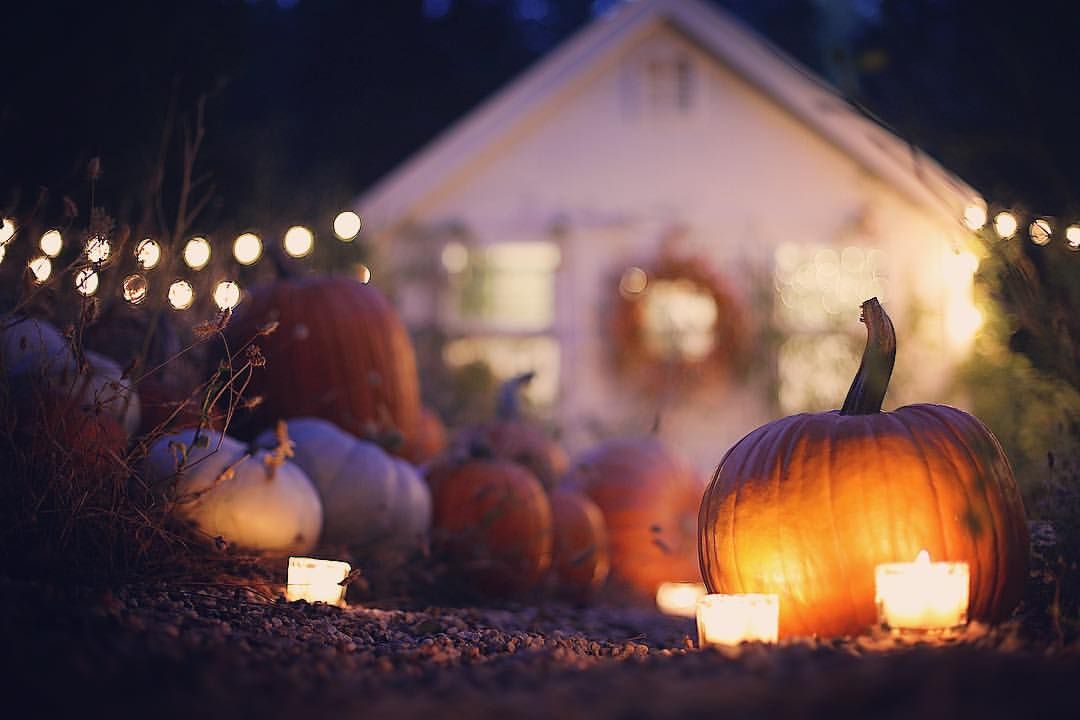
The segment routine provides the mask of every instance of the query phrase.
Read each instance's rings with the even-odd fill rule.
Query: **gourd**
[[[299,418],[287,422],[288,435],[293,444],[293,462],[306,473],[319,493],[324,511],[323,542],[330,544],[343,544],[362,554],[376,554],[385,562],[391,562],[391,552],[397,552],[399,561],[405,554],[427,546],[432,511],[430,490],[416,470],[408,463],[387,453],[374,443],[359,439],[325,420],[314,418]],[[273,447],[277,442],[274,432],[269,431],[259,435],[254,444],[260,447]]]
[[[565,486],[581,489],[601,509],[606,525],[610,550],[611,580],[641,599],[652,599],[660,583],[671,581],[699,581],[696,551],[696,519],[703,487],[686,463],[655,435],[640,437],[611,439],[585,452],[564,479]]]
[[[439,482],[433,486],[433,549],[437,555],[445,559],[462,580],[491,595],[501,597],[522,596],[536,589],[551,563],[552,547],[552,513],[550,503],[539,481],[531,472],[514,462],[475,455],[441,468]]]
[[[253,289],[224,332],[232,352],[254,339],[267,363],[254,371],[246,394],[263,398],[244,421],[250,430],[271,427],[280,419],[317,416],[360,438],[395,430],[409,443],[420,415],[419,383],[413,346],[405,328],[387,299],[374,287],[345,276],[324,276],[301,279],[284,279]],[[259,333],[275,322],[277,329],[267,335]]]
[[[1009,463],[993,434],[974,417],[949,405],[915,404],[889,412],[880,411],[895,359],[896,341],[893,324],[876,298],[863,303],[861,320],[867,325],[867,343],[859,369],[840,411],[788,416],[756,429],[733,446],[721,460],[701,504],[698,530],[701,571],[711,593],[774,593],[780,596],[780,636],[852,634],[875,623],[874,572],[878,563],[913,560],[925,548],[933,559],[968,562],[971,575],[969,616],[989,623],[1006,617],[1022,596],[1027,572],[1028,534],[1023,505]]]
[[[323,520],[322,507],[317,491],[301,469],[284,458],[281,451],[256,450],[252,454],[241,442],[212,430],[200,431],[206,440],[205,445],[195,443],[196,430],[188,429],[162,437],[151,446],[144,465],[144,481],[173,501],[177,514],[193,523],[200,532],[210,538],[221,536],[228,543],[271,554],[295,554],[309,552],[318,542]]]

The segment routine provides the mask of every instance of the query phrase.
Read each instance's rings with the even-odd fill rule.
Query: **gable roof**
[[[873,174],[888,183],[913,202],[958,223],[967,204],[981,201],[977,192],[920,149],[903,140],[861,112],[825,82],[724,11],[696,0],[640,0],[626,3],[603,17],[599,17],[442,133],[374,185],[357,200],[356,210],[375,227],[404,220],[414,207],[482,156],[482,152],[551,100],[590,67],[633,38],[659,24],[667,22]]]

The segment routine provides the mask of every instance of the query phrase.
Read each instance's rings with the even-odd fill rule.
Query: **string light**
[[[1018,227],[1018,223],[1015,217],[1009,211],[1002,211],[997,214],[994,219],[994,225],[995,231],[1001,239],[1008,239],[1015,235]]]
[[[964,211],[964,223],[971,231],[976,231],[982,228],[987,222],[987,210],[984,203],[979,202],[973,202],[966,207]]]
[[[335,234],[340,240],[348,242],[354,239],[360,232],[362,225],[361,219],[355,212],[349,211],[345,211],[338,214],[335,218],[333,224],[333,229]]]
[[[81,294],[88,297],[93,295],[97,291],[99,284],[99,277],[97,272],[91,268],[83,268],[76,273],[74,283],[76,290]]]
[[[314,237],[312,232],[308,228],[301,226],[293,226],[288,229],[285,234],[283,243],[286,253],[295,258],[303,257],[309,254],[313,249]]]
[[[256,262],[261,257],[262,251],[262,240],[258,235],[249,232],[239,235],[235,240],[233,246],[233,254],[238,263],[244,265],[250,265]]]
[[[94,235],[88,238],[86,246],[86,257],[91,263],[98,264],[105,262],[111,254],[111,245],[106,237],[100,235]]]
[[[231,309],[236,307],[240,300],[241,292],[238,284],[232,281],[221,281],[216,286],[213,294],[214,300],[220,309],[225,310]]]
[[[51,275],[52,271],[52,265],[50,259],[45,256],[39,256],[29,261],[28,266],[34,277],[35,282],[39,284],[45,283]]]
[[[126,277],[122,284],[122,295],[124,299],[134,305],[140,304],[148,296],[148,282],[145,277],[139,274],[133,274]]]
[[[1070,251],[1080,251],[1080,225],[1071,225],[1066,230],[1066,245]]]
[[[1037,218],[1029,225],[1029,236],[1032,242],[1037,245],[1044,246],[1050,242],[1052,232],[1052,228],[1048,220],[1041,218]]]
[[[58,256],[62,250],[63,246],[62,234],[57,229],[52,229],[42,235],[39,242],[40,249],[50,258],[54,258]]]
[[[151,238],[144,238],[138,245],[135,250],[135,255],[137,263],[143,269],[151,269],[157,265],[161,257],[161,249],[159,244]]]
[[[168,300],[171,306],[177,310],[183,310],[189,308],[194,301],[194,290],[190,283],[184,280],[177,280],[170,285],[168,292]]]
[[[7,217],[0,219],[0,246],[6,245],[13,237],[17,229],[15,220],[11,218]]]
[[[211,255],[211,246],[207,239],[201,236],[197,236],[190,239],[185,245],[183,252],[183,258],[186,264],[193,270],[199,270],[205,267],[209,262]]]

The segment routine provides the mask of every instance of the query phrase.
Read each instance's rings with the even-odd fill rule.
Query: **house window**
[[[467,248],[458,244],[447,245],[443,252],[443,262],[450,274],[451,303],[447,310],[451,315],[451,322],[463,329],[518,331],[540,331],[550,328],[554,321],[555,305],[555,275],[560,259],[559,246],[550,242],[506,242],[491,245]]]
[[[447,328],[454,337],[444,348],[443,359],[448,367],[456,368],[482,361],[500,381],[531,369],[537,375],[526,391],[530,400],[539,405],[548,405],[556,398],[559,379],[559,343],[553,333],[555,320],[556,274],[561,258],[559,245],[545,241],[515,241],[468,247],[456,242],[447,244],[442,251],[442,263],[448,274],[449,297],[443,309]]]
[[[646,105],[649,110],[658,114],[680,114],[687,113],[692,109],[695,92],[695,79],[693,66],[689,58],[683,54],[667,57],[655,57],[645,62],[644,69],[644,84]]]
[[[884,252],[875,248],[849,246],[838,252],[834,247],[788,244],[779,247],[775,253],[774,279],[777,292],[776,321],[783,337],[778,354],[779,404],[785,414],[836,408],[842,400],[858,365],[860,349],[864,343],[864,336],[851,321],[852,314],[867,298],[876,297],[884,302],[887,289]]]

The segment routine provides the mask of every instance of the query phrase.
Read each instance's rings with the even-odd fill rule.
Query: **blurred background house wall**
[[[859,303],[877,295],[892,315],[900,337],[896,371],[886,407],[925,401],[964,402],[951,393],[951,374],[966,352],[980,320],[970,298],[976,261],[960,217],[975,193],[925,157],[850,108],[813,78],[730,18],[690,0],[645,0],[596,21],[361,197],[356,204],[375,243],[381,285],[390,287],[404,318],[416,335],[426,388],[431,392],[467,368],[487,367],[494,379],[535,369],[529,398],[574,451],[608,434],[648,431],[659,413],[662,432],[706,475],[732,443],[753,428],[780,415],[838,407],[856,368],[866,331],[858,321]],[[727,322],[692,287],[667,284],[659,312],[645,312],[646,334],[666,338],[648,383],[621,370],[611,331],[611,316],[622,295],[645,303],[662,285],[647,282],[651,268],[668,255],[686,258],[716,273],[736,298],[750,339],[738,371],[713,380],[664,361],[668,354],[701,355],[713,340],[715,326]],[[453,398],[434,398],[433,403],[454,415]],[[627,285],[643,269],[645,289]]]

